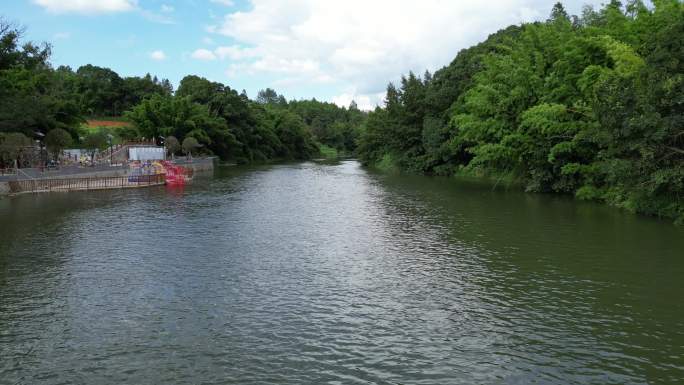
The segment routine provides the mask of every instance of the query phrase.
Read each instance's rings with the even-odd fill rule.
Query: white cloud
[[[206,49],[196,49],[191,55],[191,57],[195,59],[208,61],[216,59],[216,55],[211,51]]]
[[[50,12],[57,13],[83,13],[87,14],[102,13],[108,13],[130,11],[137,7],[137,0],[33,0],[34,3],[44,8]]]
[[[261,56],[254,50],[249,48],[245,48],[235,45],[232,46],[220,46],[211,51],[207,49],[196,49],[191,55],[192,58],[203,60],[228,59],[235,61]],[[255,62],[254,65],[258,66],[264,63]],[[206,44],[213,44],[213,40],[209,39],[210,43]]]
[[[252,7],[246,11],[238,11],[227,14],[219,24],[207,28],[208,32],[227,36],[235,44],[213,51],[216,57],[232,60],[227,72],[230,76],[269,74],[279,77],[275,83],[290,89],[313,84],[329,84],[345,91],[334,99],[345,106],[350,97],[356,98],[359,105],[372,106],[381,100],[386,84],[411,71],[421,74],[427,69],[433,71],[449,63],[460,50],[483,40],[490,34],[509,25],[546,18],[554,2],[543,0],[502,0],[497,2],[434,0],[349,0],[345,1],[295,0],[286,2],[279,0],[251,0]],[[585,2],[598,4],[599,0],[567,0],[569,12],[578,13]]]
[[[222,59],[228,58],[232,60],[239,60],[257,57],[261,55],[253,49],[248,48],[244,48],[237,45],[233,45],[231,46],[220,46],[215,49],[215,54]]]
[[[352,91],[343,93],[332,98],[332,102],[336,104],[341,107],[349,107],[352,101],[356,102],[359,109],[364,110],[373,110],[377,106],[382,104],[385,95],[384,92],[379,93],[370,95],[361,95],[357,94]]]
[[[140,14],[144,18],[153,22],[164,24],[174,24],[174,20],[167,15],[174,11],[174,7],[164,4],[161,5],[159,13],[144,9],[138,6],[138,0],[31,0],[36,4],[44,8],[51,13],[60,14],[74,13],[87,14],[101,14],[134,11]]]
[[[157,61],[162,61],[166,59],[167,57],[165,53],[161,50],[154,50],[156,51],[152,51],[149,55],[150,58]]]
[[[210,2],[223,5],[225,6],[229,6],[229,7],[234,5],[234,2],[231,0],[210,0]]]

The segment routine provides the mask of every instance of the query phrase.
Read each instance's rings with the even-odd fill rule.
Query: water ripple
[[[553,383],[558,384],[684,383],[684,314],[682,276],[684,269],[682,232],[668,224],[557,198],[492,190],[472,182],[433,178],[369,174],[353,161],[332,165],[309,163],[247,169],[225,168],[214,178],[198,179],[184,190],[151,189],[25,196],[0,201],[0,384],[53,384],[90,383],[304,384],[501,384]]]

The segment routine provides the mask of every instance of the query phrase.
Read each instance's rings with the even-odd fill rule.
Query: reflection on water
[[[332,165],[311,163],[251,168],[220,168],[215,178],[199,178],[183,190],[149,189],[18,196],[0,202],[0,383],[50,384],[65,383],[422,383],[426,384],[519,383],[675,383],[684,381],[684,290],[681,279],[684,268],[684,231],[667,222],[563,198],[497,190],[476,182],[450,179],[372,174],[350,161]]]

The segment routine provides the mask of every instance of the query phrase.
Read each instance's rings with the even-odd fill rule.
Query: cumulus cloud
[[[44,8],[50,12],[57,13],[108,13],[129,11],[135,9],[137,6],[137,0],[57,0],[33,0],[34,3]]]
[[[207,61],[216,59],[216,55],[211,51],[206,49],[196,49],[191,55],[192,58],[199,60],[203,60]]]
[[[378,104],[380,100],[384,99],[385,93],[381,92],[374,94],[368,95],[364,95],[358,94],[352,90],[333,97],[331,101],[339,106],[346,107],[350,106],[351,102],[353,101],[357,103],[357,107],[362,110],[371,110],[375,108]]]
[[[211,51],[207,49],[197,49],[190,55],[193,59],[203,60],[230,59],[236,61],[251,58],[259,57],[258,52],[253,49],[241,47],[237,45],[230,46],[220,46]],[[259,67],[259,62],[254,62],[255,68]],[[213,44],[213,40],[209,40],[209,44]]]
[[[230,46],[220,46],[215,49],[215,54],[222,59],[228,58],[234,60],[239,60],[256,57],[260,56],[256,50],[248,48],[244,48],[237,45]]]
[[[86,14],[90,15],[135,11],[146,19],[156,23],[169,24],[174,24],[174,20],[171,17],[167,16],[175,10],[172,6],[164,4],[161,5],[159,13],[144,9],[138,6],[138,0],[33,0],[34,3],[44,8],[49,12],[57,14],[67,14],[71,13]]]
[[[152,51],[149,55],[150,58],[157,61],[162,61],[166,59],[167,57],[165,53],[161,50],[154,50],[156,51]]]
[[[291,88],[320,83],[333,84],[345,91],[334,99],[345,105],[350,97],[368,101],[367,106],[380,102],[387,82],[411,71],[422,73],[426,69],[433,71],[449,63],[459,50],[483,40],[490,34],[509,25],[547,18],[553,2],[538,0],[502,0],[495,3],[478,1],[425,0],[419,2],[412,0],[351,0],[343,1],[297,0],[285,2],[278,0],[252,0],[252,9],[228,13],[219,24],[208,27],[208,32],[226,36],[237,44],[212,52],[217,57],[233,60],[227,72],[232,75],[268,73],[280,76],[276,83]],[[584,1],[566,1],[571,11],[578,12]]]

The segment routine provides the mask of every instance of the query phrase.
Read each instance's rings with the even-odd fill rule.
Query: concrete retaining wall
[[[6,175],[0,176],[0,182],[15,180],[38,179],[48,179],[81,177],[100,176],[115,176],[124,175],[128,170],[128,166],[119,166],[99,165],[101,166],[89,167],[68,166],[53,170],[42,170],[35,168],[31,168],[19,169],[16,175]]]
[[[204,158],[182,159],[176,159],[172,162],[177,165],[190,168],[196,171],[210,171],[214,169],[214,163],[216,160],[216,158],[212,157],[210,158]]]
[[[98,178],[125,176],[129,174],[129,168],[125,166],[109,167],[111,166],[97,166],[99,167],[85,168],[76,167],[42,172],[37,169],[22,169],[22,172],[15,176],[3,176],[0,180],[0,195],[6,195],[10,194],[9,181],[12,180],[45,179],[87,178]],[[192,159],[178,159],[174,160],[175,164],[192,169],[196,173],[204,173],[213,171],[216,158],[194,158]]]

